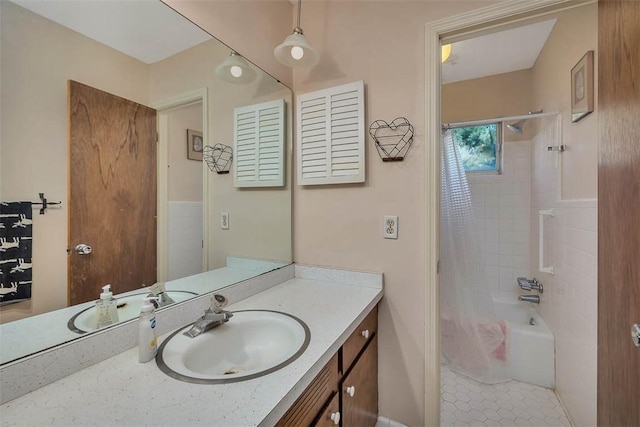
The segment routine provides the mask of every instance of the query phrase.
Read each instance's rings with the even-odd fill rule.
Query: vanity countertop
[[[271,374],[251,380],[221,385],[192,384],[174,379],[161,372],[154,361],[144,364],[138,363],[136,347],[71,375],[0,406],[1,425],[185,425],[248,426],[273,425],[295,400],[380,299],[383,293],[381,286],[342,284],[328,281],[294,278],[227,307],[229,311],[255,309],[277,310],[297,316],[309,326],[311,336],[308,348],[300,357],[287,366]],[[194,312],[194,320],[200,314]]]

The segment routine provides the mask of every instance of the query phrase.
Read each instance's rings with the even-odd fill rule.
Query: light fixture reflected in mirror
[[[221,64],[216,67],[215,72],[216,76],[225,82],[237,84],[245,84],[254,81],[256,77],[256,72],[244,58],[236,52],[232,50],[230,54]]]
[[[302,67],[306,68],[314,66],[319,61],[319,54],[307,41],[300,26],[301,4],[301,0],[298,0],[298,4],[297,25],[294,29],[292,34],[287,37],[282,43],[274,49],[274,55],[278,61],[287,66],[294,67]]]
[[[441,51],[441,62],[444,63],[449,59],[451,54],[452,48],[451,44],[445,44],[447,45],[442,45]]]

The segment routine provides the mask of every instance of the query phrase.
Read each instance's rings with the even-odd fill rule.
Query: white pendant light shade
[[[319,61],[319,54],[309,43],[306,39],[300,26],[301,8],[301,0],[298,0],[297,19],[297,25],[294,29],[292,34],[287,37],[282,43],[274,49],[274,55],[279,62],[287,66],[293,67],[308,68],[313,66]]]
[[[217,77],[226,82],[236,84],[245,84],[254,81],[257,75],[255,71],[245,59],[234,51],[231,51],[230,55],[219,65],[215,68],[215,73]]]
[[[301,67],[305,68],[314,66],[319,61],[319,53],[310,45],[300,29],[296,28],[293,33],[286,38],[282,43],[274,49],[274,54],[277,60],[283,64],[292,67]]]

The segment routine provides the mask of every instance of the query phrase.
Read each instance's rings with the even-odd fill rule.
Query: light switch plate
[[[229,228],[229,213],[227,212],[222,212],[221,215],[220,219],[221,223],[221,229],[224,230],[228,230]]]
[[[385,239],[398,239],[398,216],[388,215],[384,216],[383,235]]]

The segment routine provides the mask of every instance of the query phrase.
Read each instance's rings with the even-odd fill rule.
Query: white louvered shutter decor
[[[306,185],[357,183],[365,181],[365,151],[364,94],[364,81],[352,83],[297,96],[297,153],[298,185]]]
[[[234,111],[234,150],[233,154],[234,172],[234,187],[261,187],[284,186],[284,109],[285,103],[283,99],[237,108]]]

